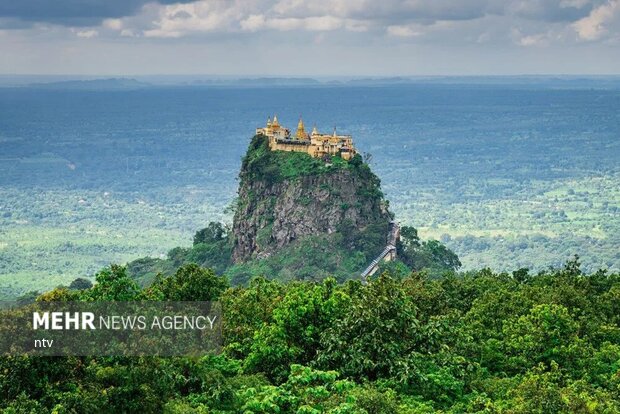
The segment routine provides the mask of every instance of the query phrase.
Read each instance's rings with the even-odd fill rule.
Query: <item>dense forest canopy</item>
[[[576,258],[562,268],[531,275],[525,268],[511,273],[495,273],[489,270],[461,273],[450,272],[438,279],[430,279],[424,270],[401,277],[386,272],[365,284],[355,281],[339,283],[335,280],[282,282],[254,277],[247,286],[229,287],[228,280],[194,264],[182,265],[172,276],[156,279],[149,287],[140,288],[123,267],[113,266],[98,273],[94,287],[59,288],[39,296],[38,301],[111,300],[220,300],[224,310],[223,353],[196,358],[120,357],[3,357],[0,362],[0,406],[6,413],[141,412],[193,413],[469,413],[614,413],[620,410],[620,275],[602,271],[584,275]],[[221,236],[217,230],[207,237]]]

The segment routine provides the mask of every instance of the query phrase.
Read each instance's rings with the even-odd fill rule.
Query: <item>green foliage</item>
[[[242,412],[263,413],[284,413],[317,414],[325,413],[338,414],[391,414],[398,411],[398,401],[395,393],[390,390],[382,392],[371,386],[360,386],[349,380],[339,380],[337,371],[321,371],[293,363],[287,381],[278,386],[265,386],[258,389],[247,389],[243,395],[247,400],[241,408]]]
[[[564,306],[553,304],[542,304],[532,307],[528,314],[506,321],[503,330],[505,345],[510,364],[515,371],[527,370],[536,365],[541,364],[548,367],[553,362],[557,363],[564,367],[570,368],[570,364],[575,361],[578,353],[587,353],[587,345],[580,342],[577,333],[578,325],[569,314],[568,310]]]
[[[83,290],[91,288],[93,284],[90,280],[83,278],[76,278],[70,283],[69,288],[69,289],[78,290]]]
[[[265,258],[251,260],[247,262],[234,265],[226,270],[226,274],[230,279],[232,284],[245,284],[254,277],[268,275],[273,278],[282,281],[305,280],[318,281],[332,276],[341,281],[359,277],[359,273],[372,260],[373,256],[344,245],[341,232],[329,235],[311,236],[305,237],[283,248],[277,253]],[[376,247],[371,251],[376,254]]]
[[[96,283],[91,290],[84,291],[83,297],[91,301],[127,301],[136,300],[140,294],[140,289],[138,285],[132,278],[128,276],[125,267],[116,265],[112,265],[102,270],[95,277]]]
[[[436,240],[420,241],[417,230],[413,227],[403,226],[401,230],[401,240],[397,246],[399,259],[413,271],[420,271],[425,269],[435,276],[439,276],[446,271],[456,271],[461,267],[461,263],[457,255],[443,244]]]
[[[263,326],[255,332],[252,344],[245,365],[250,372],[263,372],[271,379],[277,382],[282,380],[288,376],[288,366],[292,363],[308,364],[315,358],[319,346],[320,334],[342,315],[350,301],[349,297],[336,289],[336,281],[332,279],[327,279],[319,284],[292,283],[288,288],[282,300],[277,303],[272,312],[272,323]]]
[[[77,300],[80,298],[80,294],[78,292],[69,289],[65,287],[59,287],[44,293],[38,296],[35,300],[42,302],[65,302]]]
[[[142,286],[148,286],[154,281],[157,275],[169,276],[175,273],[180,266],[187,264],[196,264],[203,267],[208,267],[221,274],[231,265],[231,246],[225,226],[221,223],[211,222],[207,227],[195,233],[193,246],[189,248],[176,247],[169,251],[166,259],[145,258],[137,259],[127,264],[127,272]]]
[[[31,291],[19,296],[16,300],[16,305],[21,306],[29,304],[35,302],[36,298],[40,295],[40,292],[36,291]]]
[[[393,260],[391,261],[384,261],[380,263],[378,272],[376,273],[381,274],[388,273],[393,277],[399,280],[401,280],[410,275],[411,271],[402,261],[398,260]]]
[[[229,286],[225,278],[217,276],[212,270],[202,268],[195,264],[189,264],[180,267],[173,276],[167,277],[159,277],[147,290],[147,295],[152,298],[161,300],[176,301],[208,301],[217,300],[225,289]]]
[[[224,313],[228,316],[224,320],[223,330],[226,349],[229,354],[241,359],[247,357],[254,341],[254,335],[263,326],[272,322],[273,309],[280,302],[285,291],[285,286],[276,281],[272,281],[259,277],[252,280],[247,287],[235,287],[228,290],[222,295],[221,299]]]
[[[303,176],[322,174],[331,172],[340,169],[353,167],[354,168],[361,167],[362,164],[355,162],[350,163],[339,157],[333,157],[327,163],[322,159],[313,158],[309,154],[302,152],[270,151],[267,137],[262,135],[258,135],[253,137],[246,154],[242,161],[242,169],[247,175],[240,178],[256,181],[263,181],[269,184],[273,184],[285,180],[293,180]]]
[[[368,262],[382,251],[386,243],[386,236],[388,232],[388,227],[387,223],[377,222],[369,224],[365,229],[358,229],[350,219],[345,219],[337,226],[337,231],[342,237],[341,245],[347,249],[363,253],[368,260]]]
[[[216,222],[210,222],[207,227],[203,229],[196,232],[193,239],[193,244],[196,245],[202,243],[211,243],[221,241],[226,238],[226,231],[222,223]]]
[[[11,413],[132,412],[205,413],[377,413],[394,414],[433,413],[615,413],[620,411],[620,329],[618,315],[620,275],[603,272],[584,274],[575,258],[564,267],[533,275],[526,272],[495,273],[487,269],[435,278],[418,271],[407,276],[385,273],[365,284],[355,280],[340,284],[335,280],[282,282],[255,277],[245,286],[228,287],[226,281],[211,270],[185,264],[172,276],[158,279],[151,287],[140,289],[120,266],[113,266],[99,272],[95,286],[81,291],[59,288],[39,296],[38,300],[221,300],[223,312],[223,354],[195,358],[83,358],[1,357],[0,364],[0,411]]]
[[[402,363],[402,358],[414,351],[422,342],[424,336],[420,327],[420,323],[416,316],[417,310],[414,304],[395,280],[384,274],[374,281],[360,289],[358,294],[354,296],[350,307],[343,317],[325,331],[322,338],[322,348],[317,358],[319,365],[338,369],[344,374],[359,379],[371,379],[386,378],[396,374],[397,367]]]

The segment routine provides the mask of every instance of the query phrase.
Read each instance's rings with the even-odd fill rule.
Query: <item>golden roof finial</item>
[[[306,139],[306,135],[304,126],[303,121],[301,115],[300,116],[297,128],[296,137],[298,139]]]
[[[272,123],[271,118],[269,115],[267,122],[267,127],[271,127]]]
[[[316,125],[316,123],[313,127],[312,131],[312,135],[318,135],[318,131]]]
[[[272,126],[277,127],[279,126],[279,123],[277,118],[277,114],[275,114],[273,119]]]

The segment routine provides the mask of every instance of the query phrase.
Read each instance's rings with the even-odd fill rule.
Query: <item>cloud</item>
[[[255,31],[263,29],[268,29],[284,31],[298,30],[313,31],[328,31],[340,29],[346,26],[346,22],[342,19],[332,16],[322,16],[302,18],[269,18],[263,15],[253,15],[240,22],[240,26],[242,30]]]
[[[273,7],[274,12],[285,15],[298,16],[307,16],[329,14],[346,19],[353,19],[370,20],[394,23],[410,20],[465,20],[480,17],[487,13],[497,9],[495,0],[469,0],[463,1],[441,0],[384,0],[380,1],[372,0],[317,0],[311,1],[289,0],[280,0]]]
[[[311,1],[291,0],[202,0],[184,4],[172,4],[159,7],[157,16],[147,21],[153,26],[143,30],[146,37],[176,37],[217,32],[228,33],[270,31],[299,31],[316,32],[342,30],[349,32],[367,32],[372,30],[376,32],[401,37],[412,37],[418,34],[418,27],[429,26],[438,21],[466,21],[482,17],[489,13],[498,13],[503,9],[497,5],[498,0],[471,0],[455,3],[450,0],[384,0],[380,2],[367,0],[315,0]],[[129,27],[139,21],[144,22],[148,20],[137,16],[131,23],[127,18]]]
[[[427,23],[440,20],[453,21],[477,19],[489,15],[513,15],[529,19],[552,21],[575,21],[585,17],[595,8],[601,5],[602,0],[388,0],[172,0],[4,0],[0,2],[0,18],[30,22],[42,22],[70,26],[95,26],[107,19],[115,19],[138,15],[149,4],[159,5],[166,19],[180,18],[194,27],[199,26],[208,27],[222,16],[224,20],[216,27],[237,28],[245,21],[246,28],[260,21],[251,19],[251,15],[264,17],[262,28],[279,28],[289,30],[289,24],[311,18],[320,18],[319,25],[325,24],[329,27],[358,27],[363,23],[363,28],[368,28],[368,23],[384,27],[405,25],[412,22]],[[310,19],[309,24],[302,24],[298,27],[316,30]],[[207,24],[199,23],[195,19],[207,20]],[[229,26],[220,24],[228,21]]]
[[[109,29],[114,30],[121,30],[122,28],[122,20],[118,19],[107,19],[102,22],[102,26]]]
[[[541,33],[539,34],[527,35],[518,37],[517,42],[520,46],[528,47],[537,46],[543,46],[548,44],[548,35],[545,33]]]
[[[253,14],[240,21],[240,26],[242,30],[254,32],[266,27],[266,23],[265,16],[261,14]]]
[[[183,4],[179,3],[158,6],[156,15],[151,20],[138,16],[122,28],[135,30],[139,26],[146,37],[179,37],[216,32],[224,33],[272,31],[300,31],[315,32],[340,30],[350,32],[372,32],[386,35],[393,38],[414,39],[423,37],[430,31],[436,31],[438,25],[448,29],[458,28],[459,23],[471,30],[470,22],[487,22],[489,17],[505,22],[508,18],[516,22],[533,22],[539,26],[532,31],[539,33],[547,32],[556,24],[569,25],[587,17],[602,4],[602,0],[461,0],[457,2],[450,0],[244,0],[200,0]],[[471,36],[476,39],[484,38],[485,27],[480,26],[476,35]],[[523,41],[529,44],[537,43],[534,37]],[[513,27],[505,27],[509,32]],[[143,5],[143,10],[150,8]]]
[[[574,23],[573,27],[576,31],[580,39],[588,41],[592,41],[597,40],[609,34],[609,30],[613,25],[620,26],[620,0],[612,0],[592,10],[590,14]]]
[[[0,18],[6,22],[13,21],[50,23],[67,26],[91,26],[100,24],[105,18],[117,18],[134,15],[139,12],[144,5],[153,1],[163,5],[171,3],[182,3],[188,0],[52,0],[1,0],[0,5]]]
[[[387,33],[392,36],[401,37],[414,37],[421,36],[425,33],[420,30],[415,30],[417,29],[410,25],[396,25],[392,26],[387,26]]]
[[[379,38],[398,43],[439,42],[449,44],[468,44],[487,45],[499,43],[524,46],[538,46],[563,41],[568,37],[591,41],[617,36],[620,26],[617,22],[619,0],[335,0],[73,0],[26,0],[14,1],[0,0],[0,29],[21,28],[29,24],[36,30],[54,25],[80,29],[81,37],[160,38],[174,39],[215,35],[230,38],[247,36],[249,32],[261,36],[281,32],[307,33],[306,40],[312,42],[317,33],[331,32],[350,33],[352,38],[357,36],[358,44],[365,44]]]
[[[99,34],[97,30],[84,30],[82,31],[76,31],[76,35],[81,38],[92,38],[98,36],[98,34]]]
[[[516,0],[507,2],[506,1],[505,14],[532,20],[546,21],[551,22],[573,22],[588,15],[593,8],[601,1],[599,0]]]

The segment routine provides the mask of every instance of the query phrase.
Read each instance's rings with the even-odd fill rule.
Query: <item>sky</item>
[[[196,0],[0,0],[0,74],[151,75],[278,76],[343,77],[368,76],[576,74],[620,74],[620,0]]]

